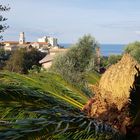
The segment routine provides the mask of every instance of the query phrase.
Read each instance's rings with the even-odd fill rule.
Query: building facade
[[[52,45],[51,46],[55,47],[58,46],[57,39],[57,38],[50,37],[46,38],[48,39],[48,43]]]
[[[38,42],[48,42],[47,37],[48,36],[45,36],[41,38],[38,38]]]
[[[49,51],[47,55],[41,60],[39,62],[42,66],[44,69],[49,69],[51,66],[53,61],[56,56],[56,55],[65,53],[68,49],[54,47],[54,48],[49,49]]]
[[[53,37],[47,36],[45,36],[41,38],[38,38],[38,42],[44,42],[45,43],[46,42],[52,46],[53,47],[58,46],[57,40],[58,39]]]

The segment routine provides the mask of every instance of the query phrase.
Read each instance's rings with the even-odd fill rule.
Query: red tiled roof
[[[14,41],[5,41],[1,43],[7,43],[14,44],[18,44],[20,42]]]
[[[32,44],[36,43],[42,45],[48,45],[48,42],[26,42],[23,44]],[[19,42],[17,41],[5,41],[0,43],[7,44],[5,43],[14,44],[19,44]]]
[[[17,44],[18,46],[19,42],[17,41],[5,41],[0,43],[7,44],[5,43],[13,44]],[[25,42],[24,45],[33,43],[31,42]],[[20,43],[20,45],[21,45],[21,44]]]

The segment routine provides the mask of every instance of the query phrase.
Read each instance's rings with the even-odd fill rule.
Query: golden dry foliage
[[[88,102],[84,107],[83,109],[89,116],[100,120],[111,125],[118,130],[124,134],[126,133],[127,129],[131,124],[132,123],[132,119],[129,113],[130,93],[131,87],[133,87],[133,84],[135,80],[135,75],[138,75],[138,71],[136,68],[140,69],[140,65],[128,54],[125,54],[122,58],[117,64],[113,65],[103,74],[99,83],[99,85],[94,86],[96,85],[91,86],[92,89],[95,94],[95,96],[91,99]]]
[[[139,70],[140,68],[140,66],[137,61],[134,60],[129,54],[125,54],[122,58],[117,64],[113,65],[102,75],[99,85],[100,93],[101,93],[101,97],[107,100],[111,100],[108,102],[115,104],[120,111],[122,107],[123,107],[126,102],[128,102],[130,94],[130,87],[132,87],[135,79],[135,75],[139,72],[135,69],[136,66]]]

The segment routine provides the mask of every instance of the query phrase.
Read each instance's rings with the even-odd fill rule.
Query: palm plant
[[[0,139],[8,140],[27,139],[43,140],[50,139],[67,139],[97,139],[101,138],[106,139],[112,139],[110,138],[116,139],[120,138],[119,133],[109,125],[102,123],[99,119],[98,121],[88,117],[88,116],[81,111],[82,107],[88,101],[88,97],[78,89],[68,83],[64,80],[58,75],[51,73],[46,73],[35,75],[31,75],[27,76],[13,73],[4,72],[0,74],[0,83],[1,81],[0,90]]]

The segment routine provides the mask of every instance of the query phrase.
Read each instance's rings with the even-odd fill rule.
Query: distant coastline
[[[121,54],[123,51],[126,45],[127,44],[100,44],[101,51],[101,55],[104,56],[108,56],[112,54]],[[64,47],[65,48],[67,48],[71,46],[73,44],[67,43],[61,43],[60,45]]]

